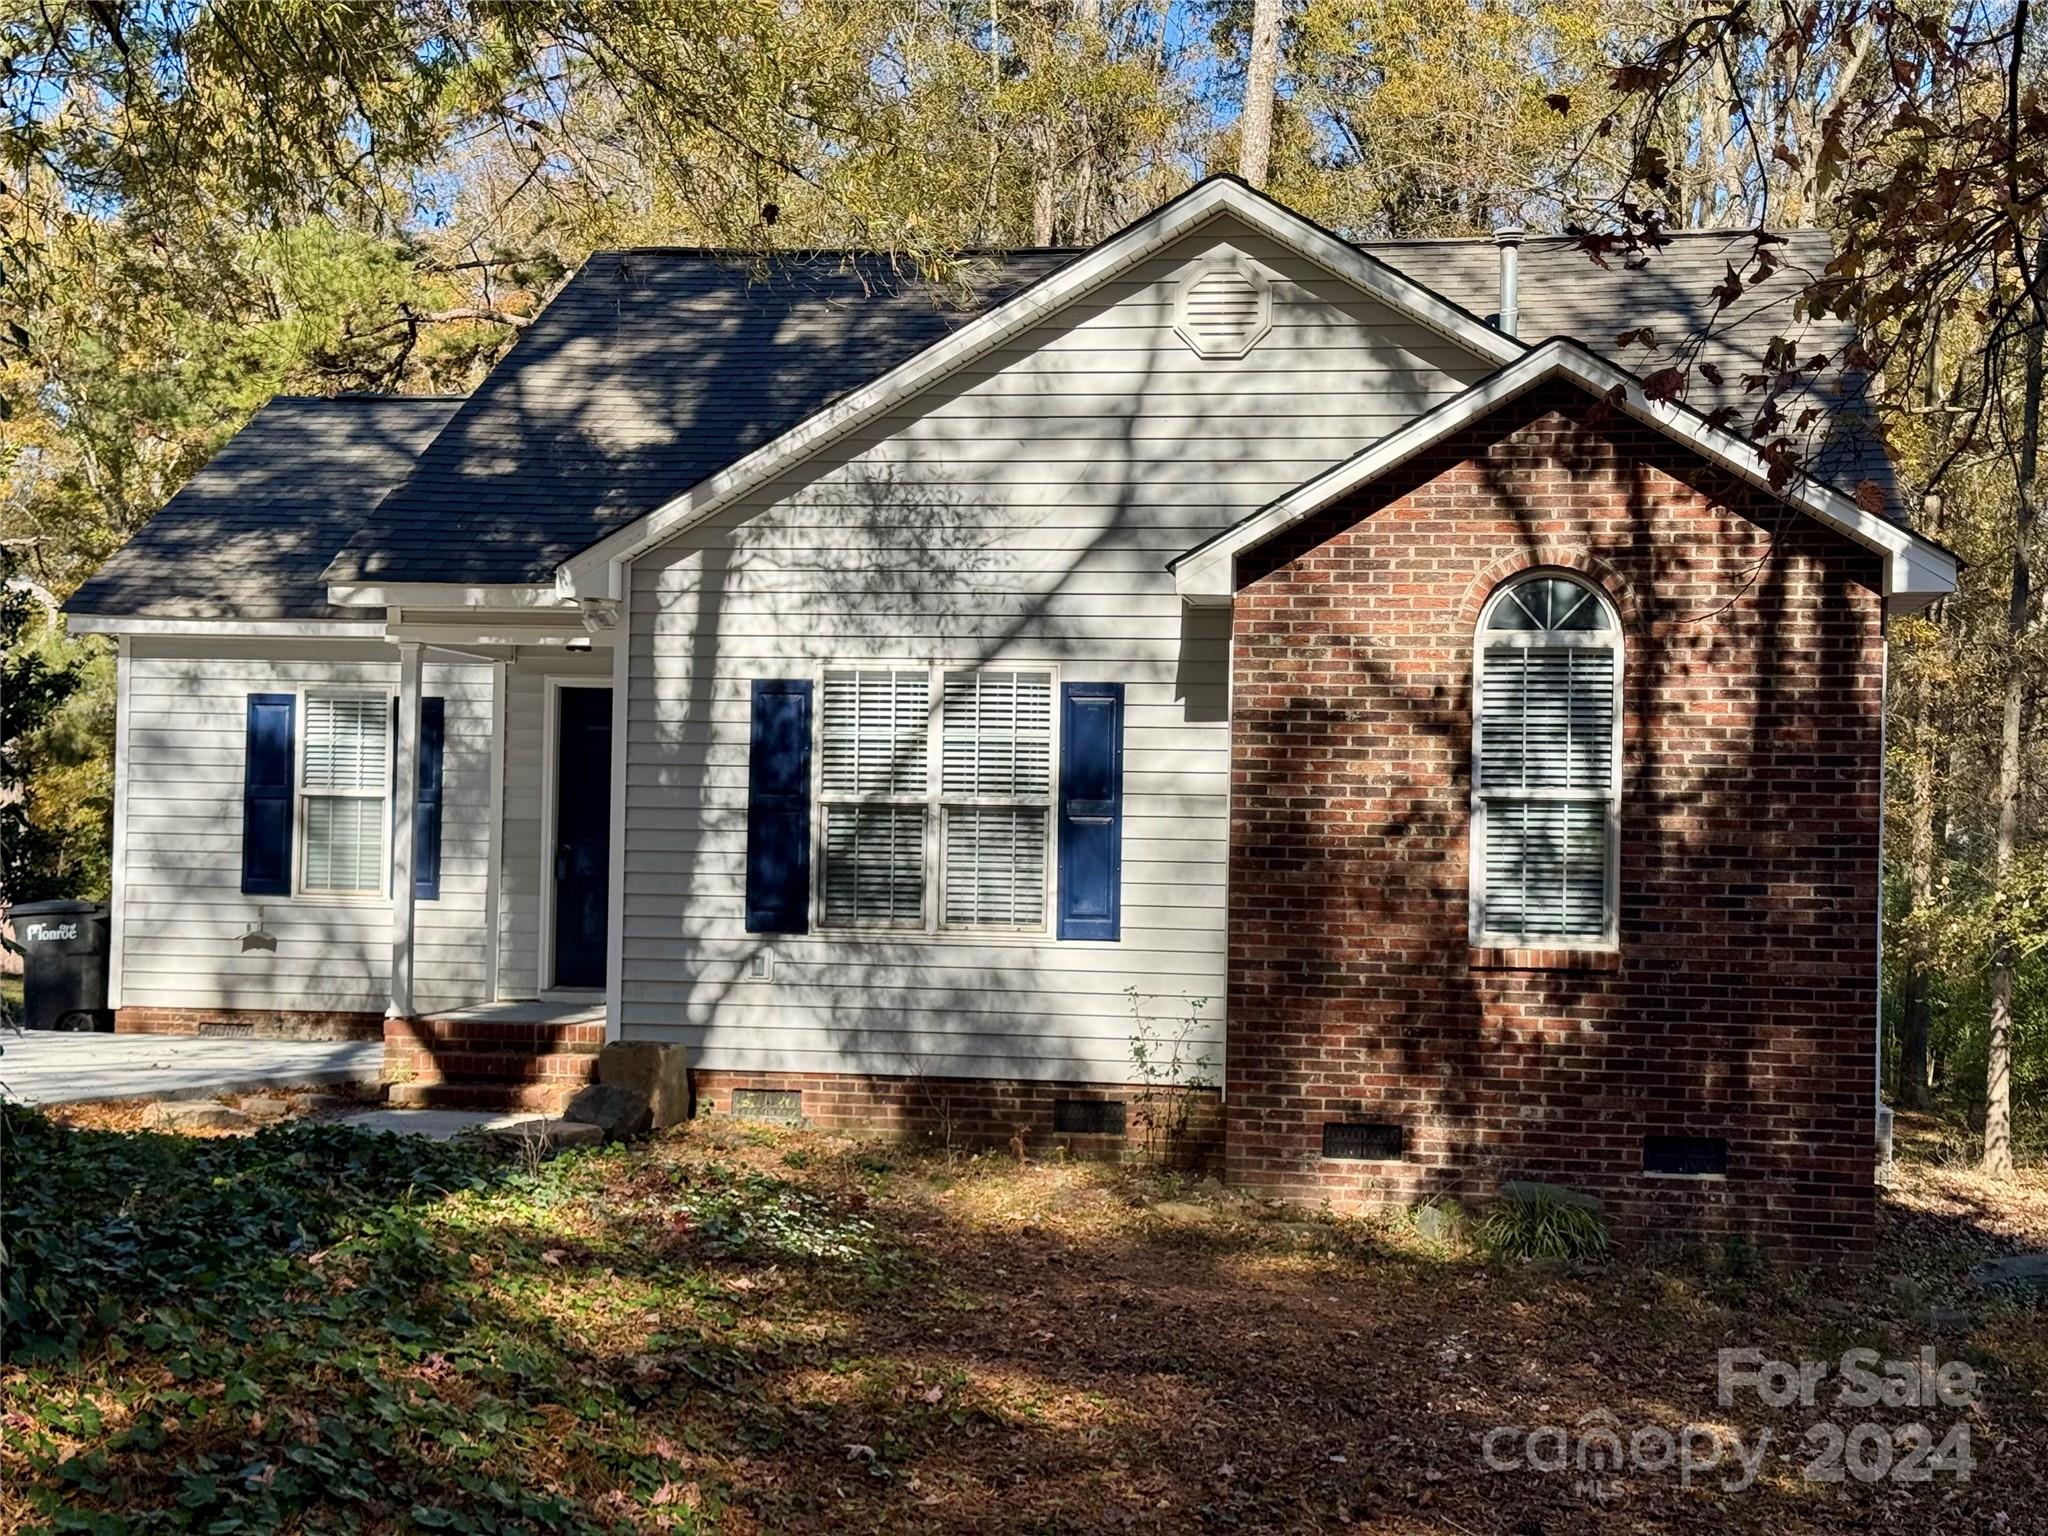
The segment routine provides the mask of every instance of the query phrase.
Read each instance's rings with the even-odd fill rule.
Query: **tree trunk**
[[[1998,820],[1994,857],[1994,934],[1990,973],[1991,999],[1987,1056],[1986,1111],[1982,1171],[1992,1177],[2011,1178],[2015,1171],[2011,1140],[2011,1085],[2012,1007],[2014,962],[2010,890],[2020,796],[2024,681],[2015,637],[2005,690],[1998,783]],[[2015,554],[2016,589],[2025,557]]]
[[[2027,676],[2022,653],[2030,616],[2030,545],[2034,522],[2044,376],[2044,328],[2037,315],[2028,332],[2007,629],[2008,644],[1996,791],[1998,813],[1993,862],[1994,894],[1983,1172],[1992,1177],[2009,1178],[2015,1173],[2011,1140],[2012,1004],[2015,956],[2012,884],[2023,784]],[[2043,263],[2048,261],[2048,236],[2037,244],[2031,277],[2036,295],[2044,283]]]
[[[1045,129],[1041,134],[1038,170],[1033,193],[1031,243],[1038,247],[1048,247],[1054,244],[1057,197],[1056,173],[1050,131]]]
[[[1244,99],[1239,122],[1239,175],[1254,188],[1263,188],[1268,180],[1279,63],[1282,0],[1254,0]]]
[[[1098,128],[1091,114],[1084,113],[1076,119],[1082,140],[1076,168],[1069,239],[1077,245],[1092,245],[1098,238],[1095,210],[1098,188],[1098,162],[1103,158]],[[1102,0],[1075,0],[1075,22],[1080,47],[1092,66],[1106,62],[1107,52],[1103,34]]]

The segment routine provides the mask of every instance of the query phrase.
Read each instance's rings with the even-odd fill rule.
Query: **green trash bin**
[[[7,913],[24,956],[24,1027],[36,1030],[112,1030],[114,1020],[108,1005],[110,948],[108,912],[102,904],[75,900],[58,900],[16,904]]]

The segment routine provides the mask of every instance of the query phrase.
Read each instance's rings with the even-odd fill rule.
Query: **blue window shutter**
[[[808,931],[811,850],[810,767],[811,754],[812,686],[809,680],[757,680],[753,682],[749,770],[745,928],[752,933],[803,933]]]
[[[421,699],[420,736],[418,747],[418,774],[415,807],[415,898],[427,900],[439,899],[443,764],[445,733],[445,699],[429,695]]]
[[[295,770],[295,696],[291,694],[252,694],[247,697],[242,868],[241,890],[247,895],[291,895]]]
[[[1123,684],[1062,684],[1059,804],[1059,938],[1117,940],[1120,935],[1121,843],[1123,804]]]

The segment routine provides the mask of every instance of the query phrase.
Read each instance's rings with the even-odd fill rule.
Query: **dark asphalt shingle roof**
[[[1635,268],[1614,254],[1603,269],[1566,237],[1531,237],[1521,246],[1518,334],[1531,342],[1569,336],[1643,377],[1683,361],[1711,361],[1723,375],[1717,387],[1696,367],[1690,368],[1684,401],[1706,415],[1727,404],[1739,408],[1733,428],[1746,435],[1762,399],[1743,380],[1763,371],[1766,348],[1780,334],[1799,341],[1802,359],[1825,353],[1830,361],[1805,394],[1779,399],[1786,422],[1772,436],[1790,433],[1806,402],[1825,408],[1802,445],[1810,471],[1853,498],[1862,482],[1871,480],[1896,504],[1893,472],[1870,418],[1866,399],[1842,397],[1841,388],[1860,389],[1861,377],[1839,369],[1843,351],[1855,339],[1852,323],[1829,316],[1794,320],[1791,303],[1798,290],[1822,274],[1835,252],[1826,232],[1800,229],[1772,248],[1781,269],[1716,313],[1714,291],[1731,263],[1741,274],[1753,268],[1756,246],[1747,232],[1680,232]],[[1498,252],[1489,238],[1369,243],[1362,248],[1454,302],[1490,320],[1499,307]],[[1657,348],[1617,344],[1618,335],[1646,327],[1655,333]],[[1706,334],[1696,355],[1685,344]]]
[[[1072,251],[1019,251],[973,261],[967,284],[933,284],[884,256],[786,255],[767,268],[728,253],[658,249],[601,252],[574,275],[337,559],[329,576],[338,583],[407,580],[513,583],[546,581],[560,562],[772,439],[837,398],[877,377],[1071,259]]]
[[[148,617],[256,620],[364,617],[328,604],[323,572],[333,556],[454,415],[461,400],[447,397],[349,396],[330,398],[280,397],[271,400],[120,550],[65,603],[67,613]]]
[[[1064,265],[1076,252],[1032,250],[976,258],[969,282],[934,285],[881,256],[786,254],[768,263],[710,250],[646,249],[599,253],[574,275],[471,397],[461,401],[406,398],[272,401],[71,603],[72,611],[198,617],[331,617],[323,582],[462,581],[483,584],[545,582],[560,562],[682,492]],[[1532,238],[1522,247],[1521,335],[1568,335],[1645,376],[1666,364],[1671,347],[1697,332],[1729,259],[1743,267],[1753,247],[1741,234],[1681,234],[1643,265],[1598,267],[1566,239]],[[1723,371],[1718,391],[1695,371],[1686,401],[1704,411],[1746,401],[1740,375],[1759,370],[1768,340],[1787,329],[1793,291],[1831,257],[1827,235],[1802,231],[1778,249],[1787,269],[1720,315],[1703,354]],[[1487,239],[1366,243],[1362,248],[1475,314],[1489,317],[1498,304],[1498,251]],[[1849,495],[1866,479],[1890,490],[1891,470],[1860,412],[1830,400],[1829,439],[1814,462]],[[1802,351],[1840,354],[1848,325],[1827,319],[1800,327]],[[1662,353],[1616,344],[1617,333],[1649,325]]]

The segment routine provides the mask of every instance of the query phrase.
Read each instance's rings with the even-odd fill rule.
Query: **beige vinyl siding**
[[[371,644],[136,640],[129,647],[126,861],[119,887],[123,1005],[153,1007],[382,1012],[388,1001],[392,905],[384,899],[246,896],[240,890],[246,703],[248,694],[323,687],[395,690],[398,674],[392,646]],[[423,1009],[481,1000],[487,985],[484,921],[489,852],[491,668],[427,662],[423,690],[447,699],[440,898],[416,903],[416,1000]],[[241,937],[259,924],[278,939],[276,950],[244,949]]]
[[[1327,273],[1236,226],[1201,231],[635,565],[631,583],[622,1031],[630,1037],[686,1041],[702,1067],[1122,1080],[1130,1075],[1131,987],[1168,1033],[1195,997],[1209,1000],[1192,1046],[1221,1075],[1228,794],[1228,614],[1183,609],[1165,562],[1482,376],[1486,366]],[[1051,665],[1063,681],[1126,684],[1122,940],[1110,944],[1005,936],[750,936],[742,928],[750,682],[850,663]],[[1198,359],[1173,331],[1174,284],[1192,260],[1238,254],[1272,278],[1273,329],[1241,360]],[[771,980],[748,980],[748,960],[761,949],[774,957]]]

